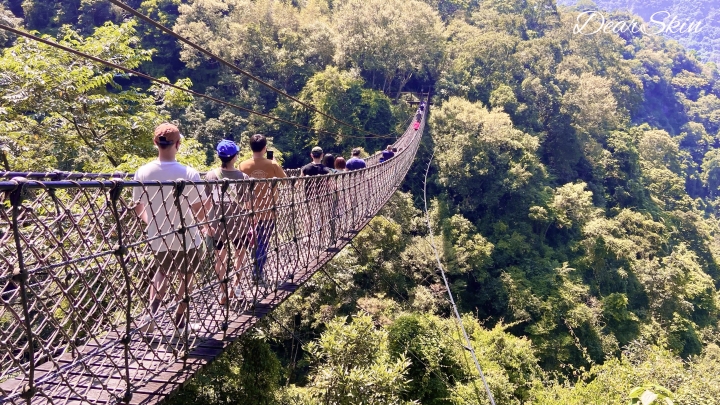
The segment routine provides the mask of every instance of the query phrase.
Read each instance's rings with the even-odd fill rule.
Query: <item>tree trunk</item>
[[[384,80],[382,92],[385,94],[389,91],[390,85],[392,82],[392,78],[386,75]],[[391,80],[388,80],[389,79]]]
[[[0,150],[0,162],[1,162],[3,166],[5,171],[11,171],[11,169],[9,163],[5,150]]]
[[[411,78],[413,74],[412,71],[408,76],[402,79],[397,93],[395,99],[396,103],[398,101],[402,91],[404,87]]]

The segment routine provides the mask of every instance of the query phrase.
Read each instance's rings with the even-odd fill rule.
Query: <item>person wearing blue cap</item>
[[[206,195],[211,196],[213,203],[213,209],[210,213],[210,224],[205,227],[205,232],[217,252],[215,270],[221,282],[226,278],[229,249],[228,242],[232,242],[234,249],[234,269],[239,270],[243,268],[247,250],[251,246],[252,235],[251,219],[248,214],[249,210],[248,183],[233,183],[221,198],[221,183],[214,183],[206,184]],[[237,144],[230,140],[221,140],[216,148],[217,154],[221,162],[221,167],[210,171],[205,175],[206,180],[214,181],[227,179],[232,180],[239,180],[250,179],[247,175],[235,167],[240,150]],[[224,306],[229,299],[242,293],[234,288],[228,293],[226,285],[221,283],[222,294],[219,303]],[[223,213],[226,219],[224,223],[220,222],[219,217]],[[234,287],[240,282],[233,282]]]

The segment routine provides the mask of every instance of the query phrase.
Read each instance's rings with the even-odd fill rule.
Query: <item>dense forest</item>
[[[641,403],[720,404],[720,221],[720,72],[713,62],[665,37],[631,32],[573,35],[578,8],[561,7],[550,0],[131,0],[126,3],[267,81],[330,114],[373,133],[386,134],[401,129],[412,110],[404,103],[402,91],[433,91],[426,136],[414,168],[387,207],[339,255],[267,319],[176,395],[174,403],[223,404],[489,404],[489,400],[463,341],[436,266],[423,209],[423,175],[432,154],[428,191],[429,221],[466,328],[497,404],[627,404],[649,390]],[[299,167],[314,144],[345,154],[356,145],[373,152],[383,143],[299,107],[137,21],[102,0],[3,0],[2,23],[23,27],[88,53],[207,94],[340,136],[319,135],[250,115],[96,65],[35,42],[0,33],[0,170],[131,171],[154,156],[150,132],[162,120],[177,121],[187,138],[179,158],[201,170],[214,165],[213,145],[226,136],[240,141],[257,132],[270,136],[286,167]]]

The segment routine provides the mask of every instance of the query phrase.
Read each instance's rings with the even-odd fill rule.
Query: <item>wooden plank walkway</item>
[[[204,299],[208,302],[214,300],[215,304],[200,317],[193,316],[193,322],[200,322],[202,332],[191,341],[187,353],[183,356],[184,349],[178,340],[155,339],[149,343],[141,334],[133,334],[130,344],[134,357],[130,363],[132,394],[129,404],[152,404],[160,402],[182,387],[190,378],[220,355],[224,350],[291,295],[351,241],[353,237],[369,223],[372,217],[366,217],[359,229],[349,231],[337,239],[335,245],[323,251],[305,268],[297,268],[292,280],[285,281],[250,308],[243,311],[231,310],[227,332],[222,332],[218,325],[222,322],[225,308],[216,303],[216,296],[206,291]],[[124,349],[116,332],[111,332],[99,339],[99,343],[85,345],[82,352],[73,354],[68,353],[36,367],[36,380],[40,389],[32,399],[31,404],[113,404],[122,403],[126,388],[124,369]],[[0,387],[7,392],[12,392],[25,381],[19,378],[0,383]],[[25,404],[25,399],[3,400],[0,396],[0,403]],[[144,356],[136,355],[145,352]]]

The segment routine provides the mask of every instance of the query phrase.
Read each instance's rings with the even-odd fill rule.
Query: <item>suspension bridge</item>
[[[409,125],[401,137],[374,134],[332,117],[204,49],[117,0],[107,1],[242,75],[310,110],[363,135],[341,135],[316,129],[259,112],[161,80],[1,23],[0,29],[54,47],[102,65],[247,113],[312,131],[340,137],[393,138],[397,154],[381,164],[380,153],[366,159],[366,169],[323,176],[299,177],[299,170],[287,170],[288,179],[138,182],[125,173],[104,174],[55,172],[45,173],[0,172],[0,404],[147,404],[161,402],[284,301],[356,236],[372,219],[395,192],[413,163],[424,129],[427,109],[421,113],[419,130]],[[168,278],[169,291],[157,307],[149,303],[149,295],[158,267],[157,244],[180,239],[180,253],[187,258]],[[241,244],[227,243],[226,252],[215,250],[208,241],[188,247],[187,236],[199,237],[204,228],[224,229],[226,241],[234,241],[223,224],[234,221],[256,231]],[[140,201],[159,200],[164,207],[176,207],[176,216],[154,212],[151,221],[161,225],[159,234],[147,231],[147,224],[135,210]],[[189,194],[203,200],[215,214],[209,217],[184,208],[192,204]],[[227,201],[243,201],[243,209],[226,211]],[[273,223],[260,235],[256,234],[260,221]],[[185,314],[179,323],[176,313]]]
[[[37,174],[0,181],[0,289],[0,403],[62,404],[101,403],[146,404],[160,402],[287,298],[336,254],[377,214],[402,182],[414,159],[425,124],[425,113],[418,131],[410,126],[394,145],[399,151],[390,161],[379,163],[378,154],[367,159],[367,169],[331,175],[264,180],[183,181],[140,183],[121,176],[84,176],[78,179],[47,180]],[[153,238],[168,238],[236,218],[251,223],[262,215],[271,215],[276,222],[264,257],[249,256],[237,269],[227,258],[229,271],[222,280],[215,272],[216,253],[208,247],[197,249],[197,269],[182,269],[194,273],[195,287],[183,300],[189,305],[190,322],[199,325],[196,331],[176,326],[170,317],[178,305],[171,292],[151,320],[155,328],[148,334],[143,315],[149,312],[148,291],[155,269],[151,245]],[[254,196],[260,187],[271,191],[250,199],[250,208],[233,215],[221,214],[209,221],[186,217],[178,228],[149,239],[144,224],[134,211],[133,190],[149,197],[160,193],[166,201],[179,205],[186,194],[183,190],[212,188],[224,200],[239,198],[237,189]],[[242,294],[221,303],[222,292],[237,286]],[[263,283],[257,283],[253,275],[259,259],[264,261]],[[171,290],[188,279],[177,277]]]

